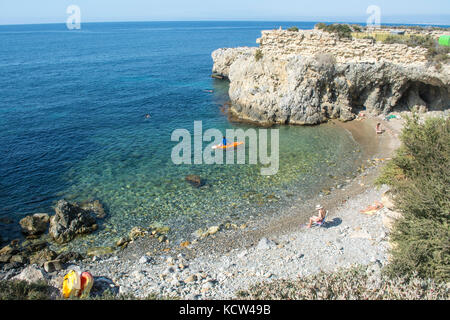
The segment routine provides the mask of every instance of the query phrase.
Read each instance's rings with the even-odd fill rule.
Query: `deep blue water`
[[[93,240],[105,245],[134,226],[160,222],[185,233],[226,220],[239,220],[262,212],[261,206],[268,207],[275,202],[280,206],[293,192],[309,197],[330,182],[329,174],[344,178],[353,170],[360,157],[357,145],[346,132],[329,125],[314,127],[280,127],[280,172],[275,176],[267,178],[259,174],[260,165],[228,166],[185,165],[176,166],[170,161],[171,148],[176,144],[170,141],[172,130],[179,128],[193,129],[193,120],[202,120],[204,129],[248,128],[248,125],[230,123],[220,107],[228,101],[228,83],[210,78],[212,65],[211,52],[220,47],[254,46],[261,30],[295,25],[301,28],[312,28],[315,23],[243,22],[153,22],[149,23],[99,23],[83,24],[81,30],[67,30],[65,25],[0,26],[0,218],[11,218],[14,222],[0,221],[0,231],[3,238],[14,238],[20,235],[17,223],[24,215],[39,212],[53,213],[52,206],[61,198],[72,200],[100,199],[110,213]],[[207,179],[210,188],[198,189],[192,187],[183,180],[187,174],[198,174]],[[144,119],[148,112],[152,118]],[[214,89],[212,94],[204,89]]]

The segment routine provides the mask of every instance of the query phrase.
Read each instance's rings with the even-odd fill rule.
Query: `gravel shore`
[[[159,294],[163,296],[176,296],[187,299],[230,299],[236,297],[236,292],[258,282],[280,279],[293,279],[323,271],[331,271],[359,264],[366,265],[375,262],[385,264],[387,260],[388,240],[387,236],[388,232],[382,222],[383,209],[372,216],[361,214],[359,211],[379,200],[385,189],[378,190],[371,185],[382,161],[371,160],[390,156],[399,143],[393,135],[397,130],[384,123],[388,130],[384,136],[375,136],[374,129],[377,119],[367,119],[348,123],[335,122],[348,130],[362,147],[369,163],[360,175],[317,199],[312,199],[307,203],[294,203],[287,212],[269,221],[251,222],[242,230],[224,230],[188,246],[182,249],[173,250],[161,255],[155,255],[150,252],[146,253],[148,240],[143,238],[136,241],[117,255],[104,259],[100,258],[77,264],[83,270],[88,270],[93,274],[111,279],[117,290],[121,293],[144,297],[150,294]],[[307,229],[304,225],[318,200],[329,211],[328,220],[324,227]]]
[[[263,237],[255,245],[248,248],[236,248],[224,254],[205,254],[189,260],[182,252],[176,256],[168,255],[153,257],[144,255],[134,260],[122,260],[117,257],[80,264],[80,268],[111,279],[119,288],[119,292],[142,297],[155,293],[165,296],[178,296],[188,299],[230,299],[235,297],[236,291],[247,288],[254,283],[276,279],[291,279],[323,271],[331,271],[358,264],[367,264],[378,261],[383,265],[387,259],[387,232],[381,220],[381,211],[373,216],[363,215],[358,211],[380,198],[383,191],[371,188],[337,207],[324,227],[308,229],[299,225],[297,231],[284,235]]]

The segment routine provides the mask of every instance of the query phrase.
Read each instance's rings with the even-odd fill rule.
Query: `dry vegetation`
[[[307,277],[292,281],[288,280],[280,280],[269,283],[260,283],[247,290],[238,292],[238,298],[244,299],[263,300],[434,300],[449,299],[449,289],[447,285],[442,283],[437,283],[430,280],[426,281],[416,277],[411,278],[397,277],[391,278],[383,274],[379,280],[374,282],[372,277],[365,267],[355,267],[350,269],[332,273],[321,273]]]

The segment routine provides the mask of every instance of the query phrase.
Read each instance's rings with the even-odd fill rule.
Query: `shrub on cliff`
[[[297,32],[299,31],[299,28],[295,26],[291,27],[287,29],[288,31]]]
[[[315,27],[326,32],[337,34],[339,38],[345,38],[352,39],[352,28],[347,24],[335,24],[327,25],[324,23],[317,23]]]
[[[318,30],[323,30],[327,25],[324,23],[317,23],[315,26],[315,28],[320,29]]]
[[[401,136],[402,145],[394,157],[383,170],[381,175],[376,183],[389,185],[394,195],[394,202],[396,209],[402,211],[404,218],[395,223],[391,238],[394,245],[392,251],[392,260],[388,270],[393,274],[411,274],[416,271],[420,277],[432,278],[446,281],[450,280],[450,137],[450,120],[432,119],[420,123],[416,114],[412,118],[408,118]]]
[[[358,33],[362,32],[362,27],[360,25],[354,24],[352,26],[354,32],[358,32]]]
[[[376,38],[375,38],[372,36],[365,36],[361,39],[367,40],[371,40],[373,45],[374,44],[376,43]]]
[[[263,54],[261,50],[259,49],[257,49],[255,53],[255,60],[258,61],[263,58]]]

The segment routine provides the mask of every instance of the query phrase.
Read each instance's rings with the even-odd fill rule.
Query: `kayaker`
[[[224,137],[223,135],[222,146],[226,146],[228,143],[226,137],[225,139],[225,135]]]

